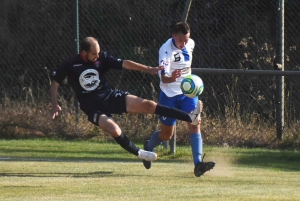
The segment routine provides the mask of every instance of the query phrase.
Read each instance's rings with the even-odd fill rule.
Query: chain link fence
[[[6,106],[7,100],[14,100],[20,102],[37,104],[43,100],[49,101],[49,81],[48,71],[53,68],[64,59],[74,54],[76,48],[75,39],[76,18],[74,14],[78,8],[79,40],[87,36],[93,36],[99,39],[102,49],[122,58],[131,60],[152,66],[158,66],[158,49],[171,36],[170,29],[173,24],[181,20],[185,9],[186,0],[153,0],[149,1],[133,0],[86,0],[70,1],[28,0],[24,1],[16,0],[2,0],[0,4],[1,9],[0,18],[0,51],[1,55],[0,94],[2,107]],[[242,69],[257,70],[273,70],[278,48],[278,4],[279,0],[221,0],[194,0],[191,4],[187,20],[191,28],[191,37],[195,40],[196,46],[194,50],[192,68]],[[212,119],[224,119],[229,112],[234,116],[252,123],[254,116],[259,116],[259,120],[274,124],[275,112],[275,76],[218,75],[212,74],[201,75],[205,85],[205,89],[201,97],[205,105],[205,117]],[[108,76],[111,85],[139,96],[157,101],[157,95],[159,91],[159,82],[158,77],[139,72],[134,72],[125,70],[121,72],[111,71]],[[300,2],[296,0],[284,0],[285,12],[285,70],[299,70],[300,60],[298,49],[300,38],[299,14]],[[285,114],[287,127],[295,126],[299,120],[299,77],[285,77],[286,84],[285,91],[286,97]],[[71,99],[73,94],[67,84],[60,87],[60,94],[67,99]],[[224,127],[219,124],[213,127]]]

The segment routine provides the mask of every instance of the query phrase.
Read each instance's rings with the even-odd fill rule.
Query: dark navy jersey
[[[51,78],[60,84],[61,84],[64,79],[68,76],[68,82],[71,86],[75,92],[79,100],[82,97],[88,97],[92,94],[99,94],[107,92],[111,90],[105,77],[105,73],[110,69],[117,69],[121,70],[122,68],[123,60],[112,56],[112,55],[106,52],[99,52],[99,58],[94,62],[88,62],[83,59],[80,54],[73,57],[64,61],[55,69],[51,71]]]

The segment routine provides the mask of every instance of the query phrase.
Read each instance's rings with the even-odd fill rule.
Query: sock
[[[172,118],[173,118],[184,121],[188,122],[192,122],[191,118],[190,118],[189,114],[181,110],[174,108],[170,108],[172,107],[165,106],[158,104],[155,110],[155,114],[156,114],[167,117]]]
[[[155,131],[151,136],[149,141],[146,146],[146,147],[148,151],[152,151],[153,153],[154,148],[162,143],[162,142],[159,137],[158,135],[158,131]]]
[[[192,133],[194,134],[190,134],[190,144],[192,149],[192,153],[194,162],[195,165],[199,163],[200,161],[201,163],[202,147],[202,138],[201,133]]]
[[[126,135],[122,133],[119,137],[114,137],[115,141],[123,148],[127,151],[137,156],[138,156],[138,154],[139,148],[135,146],[135,144],[129,140],[129,139]]]

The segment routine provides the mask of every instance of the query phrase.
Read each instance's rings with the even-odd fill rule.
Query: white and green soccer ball
[[[188,97],[193,98],[200,95],[203,92],[204,88],[204,84],[202,80],[199,76],[192,74],[187,76],[186,76],[182,81],[180,86],[183,93],[185,95]]]

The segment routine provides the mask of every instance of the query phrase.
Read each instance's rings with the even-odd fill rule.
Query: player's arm
[[[57,99],[58,95],[58,88],[59,86],[68,74],[71,66],[70,62],[67,60],[63,62],[57,67],[57,68],[51,71],[50,75],[51,81],[50,92],[51,98],[51,102],[52,108],[50,112],[50,117],[51,119],[55,119],[55,118],[61,110],[61,108],[58,103]]]
[[[181,70],[177,70],[170,72],[170,67],[171,63],[170,52],[168,55],[168,51],[163,48],[165,47],[162,46],[159,51],[159,58],[160,66],[164,66],[165,68],[165,69],[159,72],[159,76],[163,84],[164,83],[170,83],[175,82],[177,78],[181,76]]]
[[[52,119],[56,119],[54,118],[59,115],[57,114],[61,111],[61,107],[59,105],[57,100],[58,92],[59,83],[54,80],[52,80],[50,88],[51,100],[52,110],[51,108],[50,117]]]
[[[175,82],[177,78],[181,76],[182,72],[181,70],[176,70],[172,72],[171,75],[169,75],[166,73],[164,72],[166,71],[161,71],[161,81],[164,83],[170,83]]]
[[[124,68],[129,70],[133,70],[142,71],[152,74],[157,74],[158,72],[159,71],[164,69],[164,67],[163,66],[155,67],[148,66],[129,60],[124,60],[122,65],[123,67]]]

